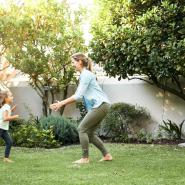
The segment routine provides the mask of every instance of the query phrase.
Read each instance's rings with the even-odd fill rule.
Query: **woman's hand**
[[[56,103],[54,103],[50,105],[50,109],[55,110],[53,111],[57,111],[62,107],[68,104],[72,103],[76,101],[74,97],[74,95],[72,95],[72,96],[64,100],[59,102],[59,101]]]
[[[55,110],[53,111],[58,111],[63,105],[64,107],[64,105],[63,101],[59,102],[59,101],[56,103],[50,104],[50,109]]]

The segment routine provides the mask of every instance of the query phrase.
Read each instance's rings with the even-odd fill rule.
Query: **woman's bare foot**
[[[105,161],[112,161],[113,160],[113,156],[112,158],[111,154],[106,154],[100,161],[100,162]]]
[[[13,161],[8,158],[4,158],[3,162],[4,160],[4,162],[13,163],[15,161]]]
[[[73,164],[88,164],[89,162],[89,158],[81,158],[81,159],[74,161]]]

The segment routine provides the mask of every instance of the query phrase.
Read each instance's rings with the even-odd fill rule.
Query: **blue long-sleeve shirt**
[[[105,93],[104,93],[100,87],[97,82],[96,77],[93,73],[88,70],[84,68],[80,75],[79,84],[77,89],[74,95],[75,100],[83,100],[86,107],[87,111],[92,110],[90,109],[95,108],[99,107],[103,102],[111,103],[110,102],[108,98]]]

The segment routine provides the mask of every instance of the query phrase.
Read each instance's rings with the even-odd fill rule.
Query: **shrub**
[[[77,121],[80,122],[81,122],[83,118],[84,118],[87,113],[87,111],[83,102],[77,102],[76,106],[79,110],[80,112],[80,116]]]
[[[102,124],[100,131],[100,135],[107,137],[109,137],[112,141],[117,142],[119,142],[128,141],[132,136],[131,126],[138,124],[143,121],[145,120],[149,120],[150,118],[150,114],[143,108],[138,106],[134,106],[129,104],[123,103],[116,103],[112,105],[107,115],[103,121]]]
[[[147,132],[145,129],[141,129],[137,134],[137,140],[140,142],[152,143],[153,139],[153,135],[152,134]]]
[[[40,124],[39,122],[41,128],[46,130],[52,126],[53,131],[55,136],[55,139],[63,143],[64,144],[70,144],[77,143],[79,140],[77,129],[77,123],[74,121],[70,119],[65,118],[60,116],[50,116],[46,117],[42,117],[40,120]]]
[[[10,125],[9,129],[10,127],[10,132],[14,132],[14,131],[16,128],[18,126],[26,122],[25,121],[24,119],[18,119],[16,120],[10,121]],[[4,145],[4,141],[0,138],[0,146]]]
[[[13,141],[15,146],[28,147],[43,147],[47,148],[56,147],[60,146],[55,139],[52,128],[46,129],[48,130],[43,129],[39,129],[35,122],[31,120],[27,121],[25,121],[21,124],[13,129],[11,129],[11,133]]]
[[[12,132],[18,128],[16,127],[18,127],[24,124],[28,124],[28,122],[32,122],[33,124],[34,120],[31,119],[27,121],[23,119],[17,119],[15,120],[10,121],[10,131],[12,131]]]
[[[163,120],[164,125],[159,125],[159,129],[160,129],[166,133],[168,138],[171,139],[182,139],[182,127],[185,121],[184,119],[179,125],[174,122],[173,122],[170,120],[165,121]]]

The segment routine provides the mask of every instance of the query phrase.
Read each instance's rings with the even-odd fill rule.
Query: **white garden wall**
[[[124,102],[145,107],[150,113],[152,117],[154,124],[151,125],[152,130],[156,128],[158,123],[162,123],[162,120],[170,119],[176,122],[176,123],[180,123],[185,117],[185,102],[179,98],[169,93],[165,93],[165,92],[140,80],[130,80],[132,81],[124,80],[118,81],[117,79],[105,77],[102,77],[98,80],[100,85],[106,93],[110,99],[111,103],[120,102]],[[14,101],[16,105],[18,103],[17,112],[20,116],[24,118],[28,118],[30,113],[38,117],[42,116],[42,102],[40,98],[32,87],[30,87],[26,81],[20,81],[14,80],[11,84],[10,88],[14,95]],[[68,117],[75,117],[79,116],[78,108],[77,110],[74,104],[66,106],[64,115]],[[69,96],[75,92],[75,86],[70,88]]]

